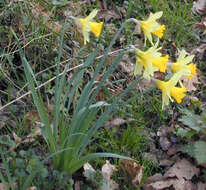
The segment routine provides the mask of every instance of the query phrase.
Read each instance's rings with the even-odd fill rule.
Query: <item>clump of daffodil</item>
[[[134,71],[134,75],[141,74],[144,68],[143,76],[144,78],[149,79],[153,76],[155,71],[165,72],[166,70],[166,65],[168,61],[169,56],[168,55],[162,56],[163,55],[159,52],[158,51],[162,48],[157,48],[158,44],[159,40],[157,43],[146,51],[143,51],[136,49],[136,63]]]
[[[166,82],[165,81],[157,80],[156,81],[158,87],[162,92],[162,109],[169,104],[169,100],[173,101],[172,97],[173,98],[178,102],[176,103],[181,103],[183,98],[184,98],[186,94],[185,94],[187,90],[186,89],[185,87],[176,87],[176,86],[178,82],[182,76],[182,74],[183,73],[179,72],[175,74],[174,74],[170,80]]]
[[[180,54],[176,62],[172,64],[171,69],[173,73],[182,72],[182,76],[183,75],[187,76],[188,79],[194,78],[193,77],[196,72],[196,65],[192,63],[191,64],[193,57],[194,59],[194,55],[187,56],[187,52],[184,50],[183,49],[180,53]]]
[[[149,40],[151,44],[153,44],[152,39],[152,34],[156,35],[158,38],[162,38],[163,34],[165,30],[165,25],[160,25],[156,20],[160,18],[162,16],[163,12],[161,10],[160,12],[154,13],[155,14],[151,13],[150,14],[148,19],[144,21],[140,21],[140,26],[144,34],[145,38],[145,44],[147,39]]]
[[[101,33],[103,24],[103,22],[98,22],[100,23],[94,22],[93,23],[93,19],[96,15],[98,11],[99,10],[95,9],[85,18],[75,18],[75,20],[77,24],[80,28],[84,38],[84,43],[85,45],[88,41],[89,43],[89,32],[91,32],[97,37],[99,37]]]

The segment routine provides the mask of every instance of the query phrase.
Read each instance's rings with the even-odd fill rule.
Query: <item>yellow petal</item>
[[[103,22],[98,23],[96,22],[90,22],[90,24],[91,32],[97,37],[99,37],[101,33],[103,24]]]
[[[149,20],[156,20],[160,18],[163,14],[163,11],[159,11],[159,12],[152,14],[154,13],[150,13],[150,15],[148,19]]]
[[[191,64],[193,63],[189,64],[187,67],[189,68],[191,74],[187,76],[189,79],[193,78],[194,74],[195,74],[197,69],[195,64]]]
[[[171,69],[173,73],[182,72],[184,76],[185,74],[186,76],[191,74],[190,71],[190,70],[186,64],[182,64],[184,63],[180,61],[181,62],[177,62],[173,63]]]
[[[163,34],[165,30],[165,25],[161,25],[160,27],[152,32],[154,34],[160,38],[162,38]]]
[[[97,15],[98,11],[99,10],[95,9],[84,19],[88,19],[86,20],[90,21]]]
[[[170,89],[168,88],[169,84],[169,82],[162,81],[160,80],[156,80],[158,88],[162,91],[162,109],[169,104],[169,99],[171,99],[170,95],[170,91],[169,91]]]
[[[142,73],[143,66],[141,66],[143,65],[138,62],[136,62],[134,72],[134,76],[139,75]]]
[[[168,61],[169,56],[167,55],[163,57],[159,57],[157,58],[152,60],[153,65],[157,67],[158,68],[160,72],[165,72],[166,70],[166,65]]]
[[[186,94],[185,94],[187,90],[186,89],[185,87],[182,88],[178,87],[174,87],[170,89],[170,93],[173,98],[178,102],[176,103],[181,103],[183,98],[184,98]]]
[[[158,87],[162,92],[162,109],[167,105],[169,104],[169,100],[173,101],[171,97],[171,96],[179,103],[181,102],[183,97],[185,96],[186,88],[183,88],[175,87],[180,78],[181,78],[182,74],[179,72],[175,74],[174,74],[170,80],[166,82],[165,81],[157,80],[156,79],[156,83]]]

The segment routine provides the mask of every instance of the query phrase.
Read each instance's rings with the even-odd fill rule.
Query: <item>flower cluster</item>
[[[174,75],[167,81],[165,81],[154,79],[156,83],[158,88],[162,91],[162,109],[169,104],[169,101],[173,101],[175,99],[177,103],[181,103],[186,94],[187,90],[184,86],[181,81],[183,76],[187,76],[188,80],[192,79],[195,74],[197,69],[195,64],[191,63],[195,55],[187,55],[185,50],[180,51],[179,57],[178,57],[176,62],[170,64],[170,69],[171,70],[167,69],[167,65],[169,57],[168,55],[163,56],[159,51],[163,48],[161,47],[158,48],[159,40],[163,35],[165,29],[165,25],[160,25],[156,20],[162,16],[163,12],[162,11],[154,14],[150,13],[150,15],[148,19],[144,21],[140,21],[140,26],[144,34],[145,38],[145,45],[147,38],[152,45],[147,51],[142,51],[135,48],[136,54],[136,63],[134,71],[134,75],[141,74],[143,71],[143,77],[150,80],[154,76],[154,72],[158,71],[166,73],[171,71]],[[152,35],[155,35],[158,39],[156,44],[154,46]]]
[[[184,86],[181,81],[183,76],[186,76],[190,81],[195,74],[197,69],[195,64],[191,63],[195,55],[187,55],[187,52],[184,50],[181,51],[175,63],[169,64],[168,65],[169,55],[164,55],[159,51],[163,48],[159,47],[159,41],[163,36],[164,32],[166,28],[165,25],[160,25],[157,21],[163,14],[162,10],[154,14],[150,12],[149,18],[143,21],[137,21],[140,27],[143,32],[145,39],[145,46],[148,39],[152,46],[145,51],[139,49],[135,49],[136,58],[136,62],[134,70],[134,76],[142,74],[145,79],[151,80],[155,80],[157,86],[162,92],[162,109],[169,104],[169,101],[174,101],[174,98],[177,103],[181,103],[186,94],[187,90]],[[98,23],[93,21],[93,19],[96,15],[98,11],[95,9],[85,18],[75,18],[75,22],[79,27],[81,31],[84,38],[84,45],[89,41],[89,33],[92,32],[96,37],[100,36],[102,30],[103,22]],[[167,81],[165,81],[154,79],[154,73],[157,71],[167,73],[171,72],[174,75]],[[153,36],[156,36],[157,41],[154,45],[153,41]]]

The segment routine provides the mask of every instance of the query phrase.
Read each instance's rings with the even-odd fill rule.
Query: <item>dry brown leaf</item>
[[[163,180],[160,181],[160,180],[153,183],[151,183],[146,186],[146,190],[161,190],[167,188],[171,189],[170,188],[172,185],[173,187],[173,189],[176,190],[196,190],[196,186],[192,183],[191,182],[186,180],[182,178],[182,179],[175,180],[171,179]]]
[[[198,89],[193,85],[197,84],[200,84],[200,81],[199,83],[197,72],[196,72],[192,79],[189,79],[185,76],[182,77],[183,83],[183,84],[186,88],[188,92],[195,91]]]
[[[45,24],[48,28],[54,32],[59,33],[61,31],[62,27],[62,25],[58,22],[57,21],[55,22],[51,21],[50,19],[54,17],[54,14],[49,11],[47,11],[45,7],[41,4],[39,3],[35,3],[37,4],[32,4],[32,8],[31,12],[34,18],[38,21],[39,21],[39,18],[42,17],[44,18],[46,22]]]
[[[0,190],[8,190],[6,186],[2,183],[0,183]],[[13,183],[14,188],[17,189],[18,185],[17,187],[17,183]],[[11,186],[12,185],[7,183],[8,186],[11,187]],[[9,188],[9,189],[10,189],[11,188]]]
[[[182,179],[178,180],[175,180],[175,182],[173,184],[174,189],[177,190],[196,190],[196,187],[192,182]]]
[[[158,128],[157,136],[161,137],[165,137],[166,136],[172,132],[173,132],[174,128],[172,127],[170,127],[163,125],[161,126],[160,126],[159,130]]]
[[[201,21],[202,22],[200,22],[196,24],[195,23],[195,28],[199,30],[203,30],[203,33],[199,35],[201,35],[202,36],[206,34],[206,17],[203,17]]]
[[[35,138],[33,137],[29,137],[27,136],[25,140],[24,140],[21,142],[25,144],[30,143],[35,141]]]
[[[161,160],[159,164],[159,166],[172,166],[170,165],[174,164],[174,161],[166,159],[162,160]]]
[[[110,163],[107,159],[106,162],[102,167],[102,170],[101,170],[103,174],[103,177],[104,175],[106,180],[110,180],[111,176],[112,176],[113,172],[117,170],[114,165],[110,164]]]
[[[58,22],[57,21],[55,22],[50,21],[46,23],[46,26],[51,30],[56,33],[60,33],[62,29],[62,25]]]
[[[159,181],[149,184],[146,186],[146,190],[162,190],[166,188],[168,188],[173,185],[173,183],[176,181],[174,180],[166,180],[162,181]]]
[[[34,186],[31,187],[26,190],[36,190],[38,189]]]
[[[40,3],[34,3],[36,4],[31,4],[33,8],[32,9],[31,11],[34,17],[37,17],[42,16],[50,18],[54,17],[54,13],[53,15],[50,11],[47,11],[45,7]]]
[[[139,169],[139,171],[138,171],[136,176],[135,177],[132,181],[133,184],[138,184],[136,185],[140,184],[143,176],[143,168],[142,165]]]
[[[176,178],[180,179],[184,178],[188,180],[193,179],[191,178],[195,175],[198,176],[200,171],[199,168],[197,168],[190,163],[190,162],[185,159],[183,159],[179,161],[172,166],[174,167],[172,167],[166,172],[164,176],[167,177],[178,177]]]
[[[2,183],[0,183],[0,190],[7,190],[6,186]]]
[[[116,169],[114,165],[111,165],[109,161],[107,160],[106,159],[106,164],[103,165],[102,168],[101,172],[104,179],[107,183],[107,186],[108,184],[110,190],[114,190],[119,188],[119,186],[115,181],[111,179],[111,177],[113,173]],[[86,178],[89,176],[87,176],[85,171],[88,170],[94,173],[96,172],[93,168],[89,163],[87,163],[83,165],[84,170],[83,174]],[[99,189],[97,190],[106,190],[101,188]]]
[[[148,89],[154,86],[154,82],[150,80],[144,79],[145,80],[141,80],[139,83],[138,81],[137,88],[138,89],[141,91],[147,90]]]
[[[161,175],[163,174],[158,173],[154,175],[147,178],[145,182],[145,184],[148,184],[153,183],[157,181],[161,181],[165,178]]]
[[[117,118],[111,121],[108,121],[105,125],[104,127],[108,128],[109,127],[118,126],[123,124],[126,123],[126,120],[125,120],[121,118]]]
[[[201,60],[205,60],[206,58],[206,44],[203,44],[199,46],[194,48],[192,51],[192,54],[195,54],[198,59]]]
[[[163,151],[164,150],[165,151],[169,149],[172,144],[168,138],[166,137],[160,137],[159,142],[160,145]]]
[[[100,18],[104,18],[107,23],[111,18],[116,19],[120,19],[121,17],[122,16],[117,13],[116,12],[116,11],[112,9],[113,10],[100,10],[98,14],[99,19]]]
[[[88,163],[85,163],[83,167],[85,172],[85,170],[89,170],[93,172],[96,172],[92,166]],[[86,177],[85,174],[84,176]]]
[[[132,183],[136,184],[140,184],[142,179],[143,173],[143,168],[139,163],[138,165],[135,161],[131,160],[127,161],[128,160],[122,160],[120,161],[121,165],[121,169],[126,170],[128,172],[132,179]]]
[[[175,144],[171,146],[167,152],[168,155],[171,156],[177,153],[178,152],[180,152],[182,147],[180,146],[182,145],[180,145]]]
[[[122,71],[130,75],[130,76],[133,75],[134,69],[134,65],[132,64],[126,63],[122,61],[122,62],[119,63],[120,66]]]
[[[197,190],[206,190],[206,183],[199,182],[197,185]]]
[[[79,17],[77,16],[82,15],[82,10],[84,10],[84,6],[85,6],[87,5],[83,2],[77,1],[79,2],[75,1],[77,2],[71,1],[67,1],[67,6],[65,7],[65,11],[63,12],[64,16],[68,17],[71,16],[75,16]]]
[[[15,143],[19,143],[23,140],[21,138],[17,136],[15,132],[12,132]]]
[[[40,121],[40,118],[38,112],[34,110],[35,111],[32,111],[28,112],[24,118],[24,124],[29,127],[31,127],[37,123],[41,122]]]
[[[119,186],[115,181],[111,179],[111,177],[113,173],[113,172],[117,170],[114,165],[110,164],[110,163],[107,159],[106,162],[102,167],[102,174],[104,178],[108,184],[111,189],[115,189],[114,190],[119,188]]]
[[[197,0],[195,3],[194,1],[193,8],[197,13],[202,14],[206,14],[206,0]]]

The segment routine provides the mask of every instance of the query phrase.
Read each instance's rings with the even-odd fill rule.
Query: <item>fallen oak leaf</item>
[[[195,73],[193,77],[190,79],[189,79],[185,76],[182,77],[183,83],[183,84],[187,90],[188,92],[195,91],[198,89],[193,85],[196,84],[200,84],[200,82],[199,82],[197,73]]]
[[[202,14],[206,14],[206,1],[204,0],[197,0],[197,1],[193,3],[193,8],[197,13]]]
[[[34,186],[31,187],[26,190],[36,190],[38,189]]]
[[[197,190],[205,190],[206,188],[206,183],[198,182],[197,186]]]
[[[176,178],[181,179],[183,178],[189,180],[191,180],[194,175],[198,176],[200,172],[200,169],[195,167],[196,166],[193,166],[190,162],[185,159],[183,159],[179,161],[172,166],[164,175],[164,177],[178,177]]]
[[[99,181],[98,182],[95,180],[97,175],[99,174],[99,171],[96,172],[93,168],[89,163],[84,164],[83,169],[84,167],[84,171],[83,174],[87,179],[96,184],[96,183],[101,184],[101,185],[98,190],[114,190],[119,188],[119,186],[115,181],[111,179],[111,177],[113,173],[116,169],[112,164],[110,164],[108,160],[106,160],[106,164],[103,165],[100,174],[102,177],[103,178]]]
[[[206,57],[206,45],[204,42],[203,44],[199,46],[194,48],[191,53],[194,54],[195,54],[199,61],[200,60],[204,60]]]
[[[21,138],[17,136],[15,132],[12,132],[13,137],[16,143],[19,143],[23,140]]]
[[[2,183],[0,183],[0,190],[7,190],[7,187]]]
[[[6,185],[2,183],[0,183],[0,190],[6,190],[10,189],[11,185],[11,184],[6,183]],[[14,188],[17,189],[18,185],[17,187],[17,183],[13,183]]]
[[[195,25],[195,29],[199,30],[203,30],[203,33],[200,35],[205,35],[206,33],[206,17],[203,17],[201,21],[202,22],[200,22],[196,24]]]
[[[175,181],[176,180],[165,180],[163,181],[159,181],[149,184],[146,186],[146,190],[160,190],[171,187]]]
[[[105,163],[102,167],[102,174],[108,185],[111,190],[113,190],[114,188],[114,190],[119,188],[119,186],[115,181],[111,179],[111,177],[113,173],[113,172],[117,170],[114,165],[110,164],[110,163],[107,159],[106,161],[106,165]],[[105,190],[105,189],[101,187],[100,190]]]
[[[110,163],[107,159],[106,161],[106,165],[105,163],[102,167],[102,171],[101,169],[103,176],[104,176],[106,180],[110,180],[111,176],[112,176],[113,172],[117,170],[114,165],[110,164]]]
[[[110,10],[100,10],[98,14],[98,17],[101,18],[99,19],[104,18],[107,23],[110,19],[121,19],[121,16],[119,14],[118,15],[114,9]]]
[[[146,186],[146,190],[162,190],[167,188],[168,189],[169,187],[169,190],[172,185],[173,187],[173,189],[176,190],[196,190],[196,186],[192,183],[189,181],[182,179],[178,180],[180,179],[173,180],[175,179],[169,179],[167,180],[161,181],[157,181],[153,183],[149,184]]]
[[[123,170],[126,170],[128,172],[132,179],[132,183],[135,185],[140,184],[143,176],[143,167],[139,164],[138,164],[133,160],[128,160],[130,161],[124,160],[120,160],[121,167],[119,167]]]
[[[173,186],[175,190],[196,190],[196,186],[190,181],[185,180],[183,179],[179,179],[181,180],[176,180],[173,182]]]

